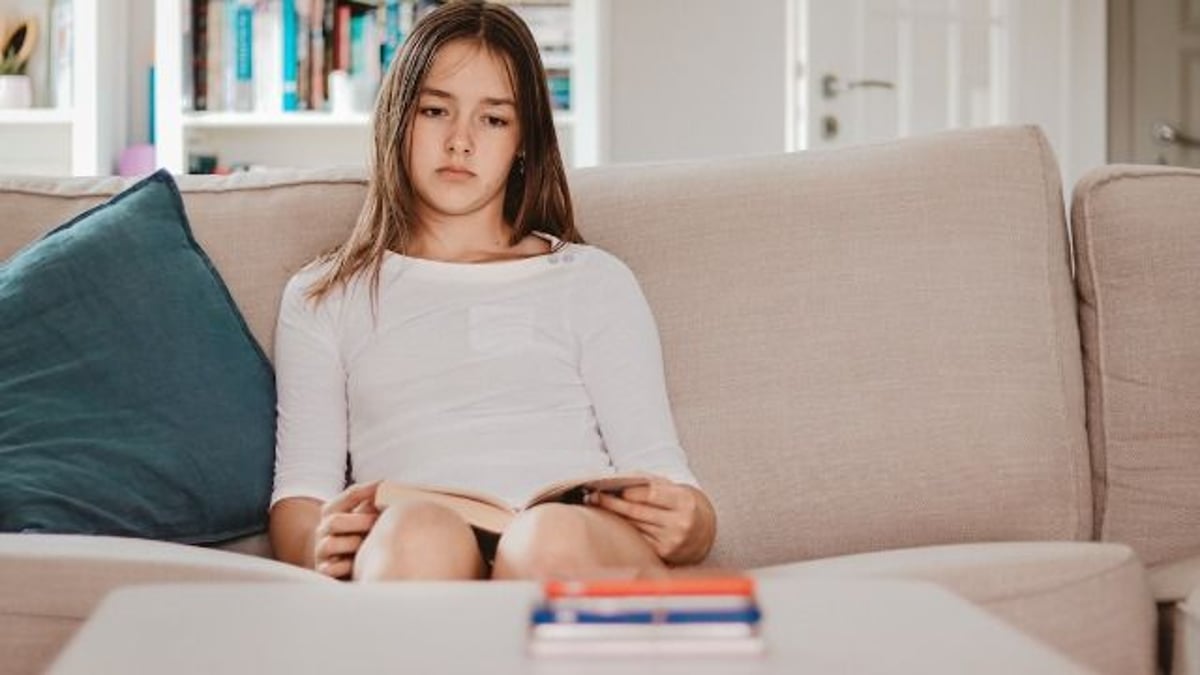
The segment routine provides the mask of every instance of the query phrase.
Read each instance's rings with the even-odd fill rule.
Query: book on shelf
[[[350,80],[348,101],[338,101],[338,109],[368,112],[387,69],[401,48],[419,16],[438,4],[417,0],[181,0],[185,5],[181,30],[186,53],[183,78],[185,110],[274,112],[304,110],[328,111],[332,108],[330,78],[337,71]],[[570,109],[572,73],[569,63],[571,33],[570,6],[517,7],[530,25],[544,54],[554,56],[547,68],[547,81],[555,109]]]
[[[323,109],[326,98],[325,75],[325,36],[323,19],[325,12],[324,8],[326,0],[312,0],[306,20],[308,21],[309,50],[309,58],[308,67],[302,71],[300,76],[305,78],[309,82],[307,108],[313,110]]]
[[[186,21],[190,29],[190,40],[184,43],[190,47],[191,61],[185,60],[185,73],[191,73],[184,78],[184,109],[203,111],[208,109],[207,99],[208,91],[207,75],[208,51],[208,0],[192,0],[189,4]]]
[[[269,112],[329,109],[330,74],[338,69],[355,78],[353,108],[366,111],[388,63],[399,48],[412,23],[414,0],[371,1],[367,0],[182,0],[186,5],[183,18],[183,43],[186,49],[183,99],[191,103],[184,108],[197,111],[244,111]]]
[[[555,502],[581,504],[589,491],[618,492],[626,488],[648,484],[650,477],[644,474],[630,473],[617,473],[558,481],[545,486],[523,504],[513,505],[494,495],[472,490],[438,486],[418,485],[389,481],[381,483],[376,494],[375,505],[381,507],[412,500],[430,501],[451,509],[471,525],[488,532],[501,533],[519,513],[539,504]]]
[[[237,86],[237,5],[240,0],[223,0],[218,3],[219,20],[218,24],[221,38],[219,45],[220,51],[216,56],[215,62],[219,69],[219,76],[221,80],[221,97],[218,110],[232,111],[236,110]]]
[[[254,109],[254,87],[255,83],[253,75],[254,53],[254,24],[255,4],[254,0],[238,0],[233,8],[233,56],[234,70],[233,83],[234,91],[231,108],[237,111],[247,112]]]
[[[299,59],[298,46],[299,14],[296,0],[282,0],[279,9],[281,16],[279,20],[281,32],[280,40],[282,78],[281,87],[281,108],[285,111],[293,111],[299,109],[298,69]],[[306,0],[300,0],[301,4],[306,4]]]

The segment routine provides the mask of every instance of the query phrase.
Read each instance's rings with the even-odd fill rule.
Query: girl
[[[585,245],[576,230],[538,49],[527,27],[505,6],[468,1],[448,4],[420,20],[385,78],[374,115],[374,151],[366,204],[346,243],[293,277],[283,293],[277,333],[278,423],[276,474],[270,517],[271,541],[279,558],[339,578],[366,580],[432,578],[528,578],[581,575],[604,566],[649,571],[703,560],[715,537],[715,510],[697,486],[676,437],[667,399],[657,330],[641,290],[626,265],[599,249]],[[457,514],[427,501],[409,501],[378,512],[372,504],[380,478],[484,490],[518,504],[550,481],[618,470],[654,474],[649,485],[592,497],[586,505],[547,504],[524,511],[498,539],[473,530]]]

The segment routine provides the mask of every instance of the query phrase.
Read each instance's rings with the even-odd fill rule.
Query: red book
[[[349,72],[351,65],[351,41],[350,37],[351,7],[346,4],[339,4],[336,9],[335,28],[336,35],[335,39],[336,51],[334,69]]]
[[[665,595],[725,595],[752,596],[754,592],[754,580],[749,577],[681,577],[675,578],[582,580],[576,581],[549,581],[544,583],[544,593],[547,598],[644,596]]]

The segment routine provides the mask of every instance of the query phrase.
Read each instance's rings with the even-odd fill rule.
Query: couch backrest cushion
[[[1114,165],[1092,171],[1075,188],[1072,208],[1088,409],[1088,429],[1093,458],[1099,536],[1131,545],[1149,565],[1200,552],[1200,171],[1176,168]]]
[[[713,563],[754,565],[885,548],[963,541],[1088,538],[1092,528],[1079,342],[1058,171],[1044,137],[1034,128],[1000,128],[953,133],[845,150],[663,165],[601,167],[574,175],[574,202],[585,238],[625,259],[639,276],[660,326],[676,423],[697,475],[718,504],[721,532]]]
[[[340,242],[352,228],[365,196],[364,175],[359,171],[333,169],[234,174],[230,176],[181,176],[177,179],[194,234],[224,279],[258,342],[270,356],[273,351],[273,339],[279,302],[286,280],[316,255]],[[0,179],[0,261],[8,258],[19,248],[61,222],[131,185],[135,181],[116,178],[6,178]]]

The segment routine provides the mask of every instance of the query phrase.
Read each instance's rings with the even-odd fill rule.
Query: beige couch
[[[937,580],[1092,669],[1115,673],[1148,673],[1177,646],[1185,658],[1198,658],[1175,603],[1200,583],[1200,235],[1200,172],[1128,167],[1102,169],[1080,183],[1074,202],[1076,282],[1057,167],[1043,136],[1032,127],[957,132],[848,150],[657,165],[601,167],[571,174],[579,225],[589,241],[617,253],[637,272],[659,322],[677,425],[696,472],[720,511],[720,536],[710,562],[773,574],[893,575]],[[0,650],[15,671],[32,671],[47,663],[107,590],[117,585],[168,579],[272,579],[323,582],[319,576],[259,557],[156,542],[46,535],[0,535]],[[329,171],[181,179],[196,235],[222,272],[256,337],[270,350],[282,284],[305,260],[344,237],[364,196],[361,174]],[[28,179],[0,179],[0,257],[129,183],[116,179]],[[262,538],[236,543],[240,551],[264,553]]]

